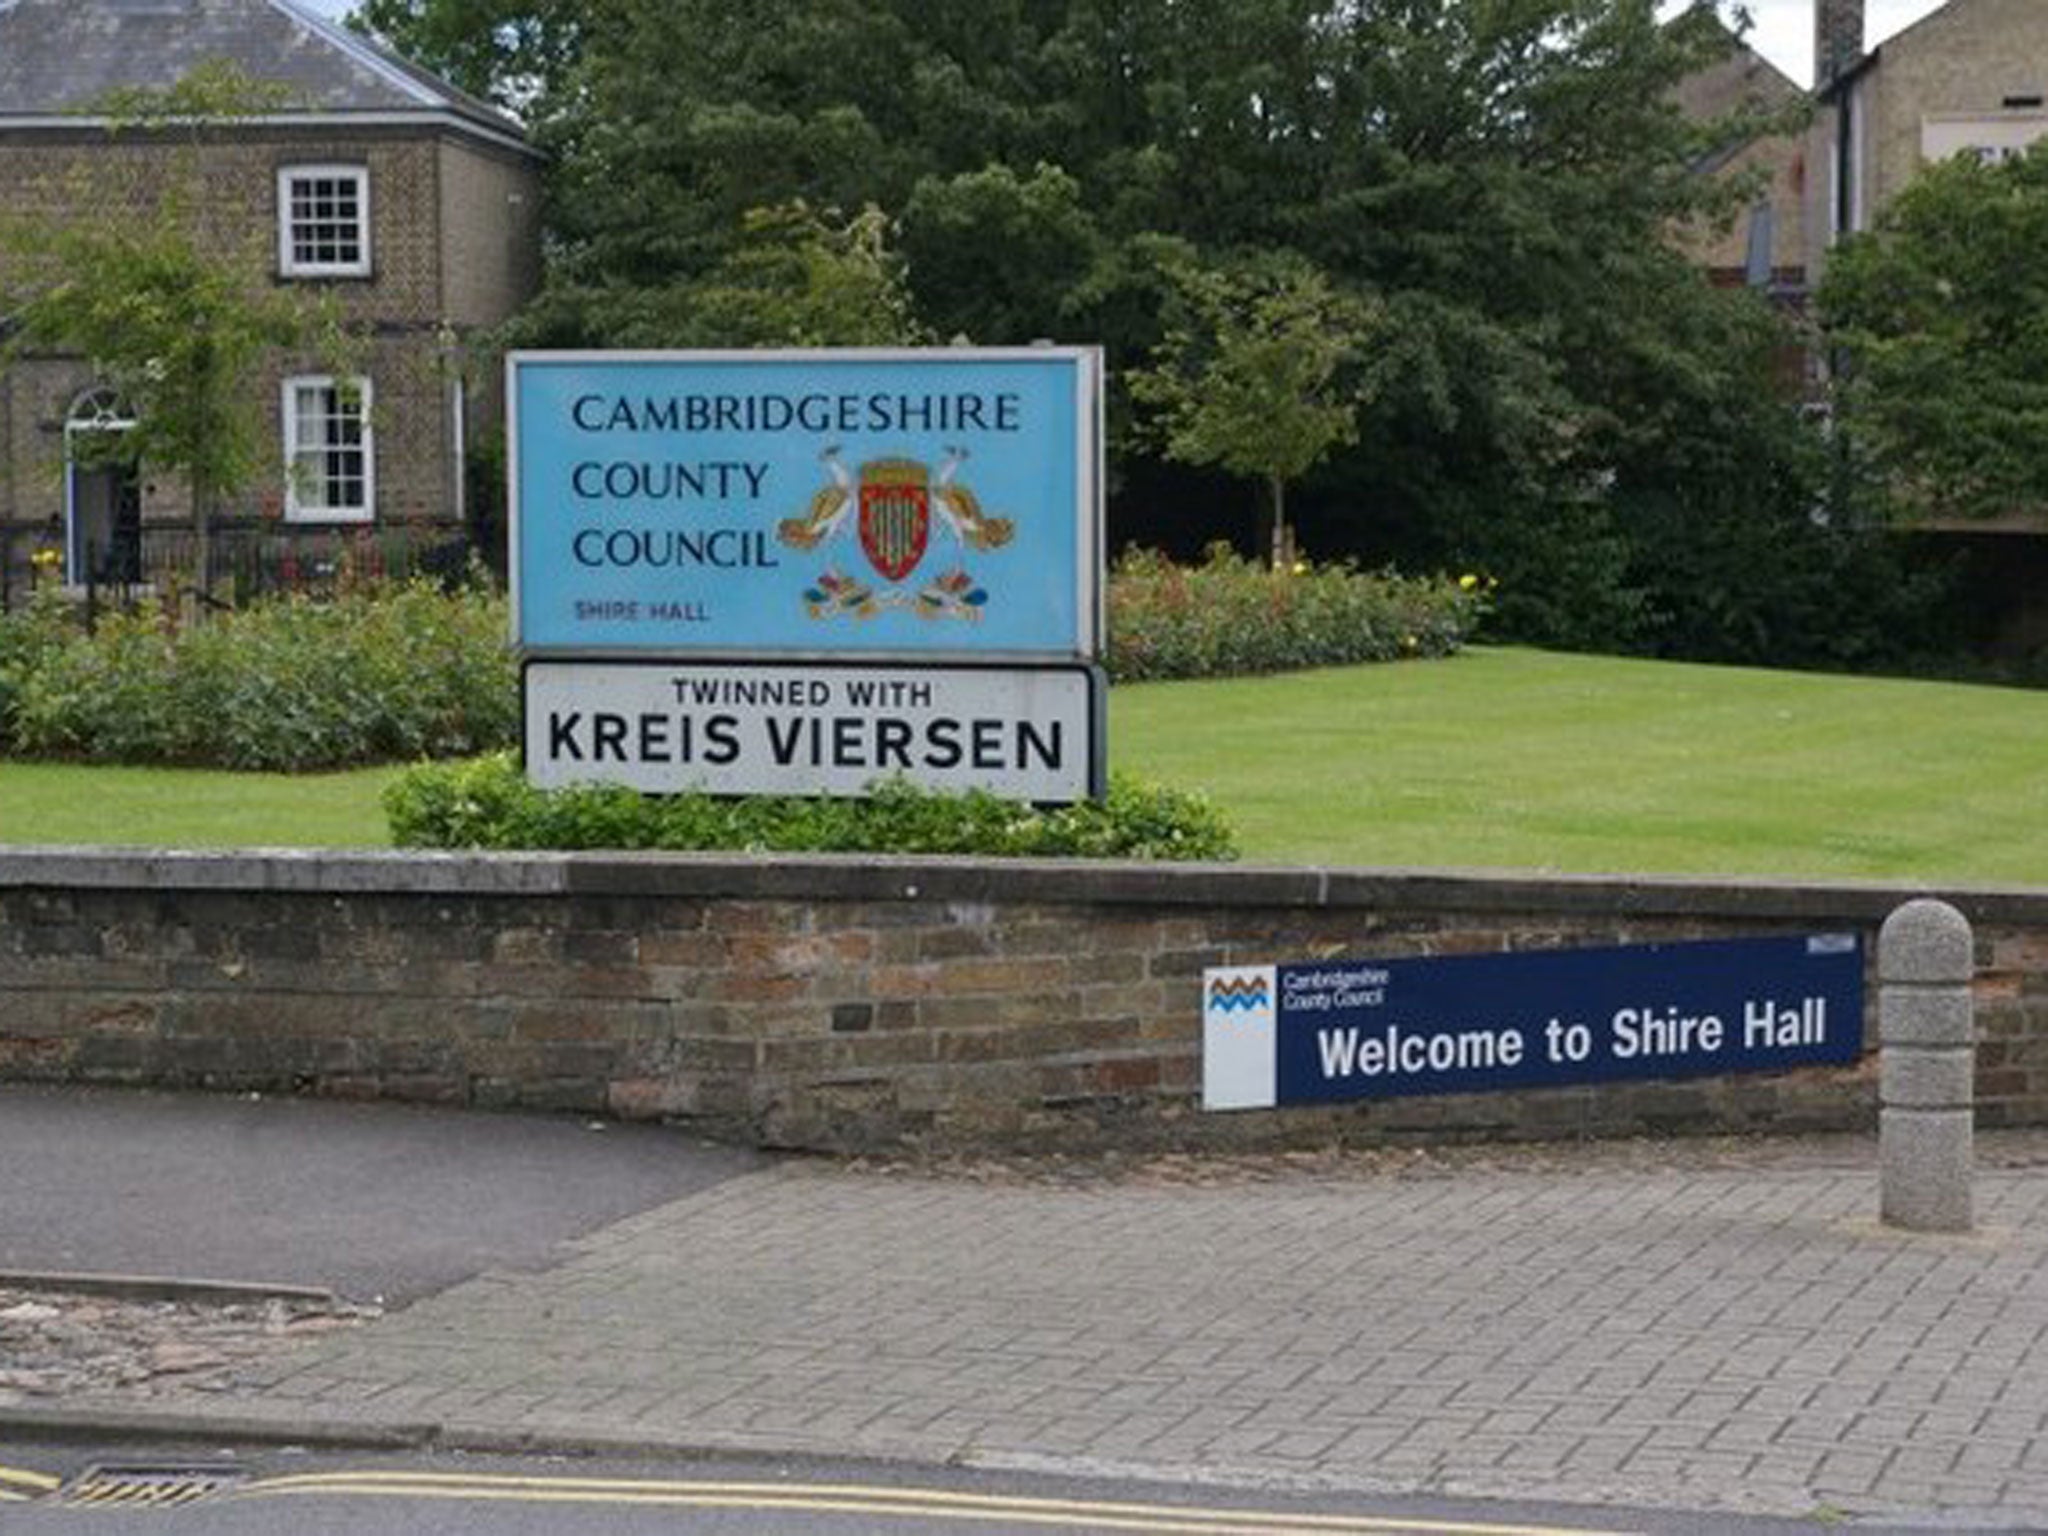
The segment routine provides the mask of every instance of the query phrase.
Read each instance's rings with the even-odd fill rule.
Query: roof
[[[290,0],[0,0],[0,124],[77,117],[111,90],[168,88],[203,61],[226,58],[255,79],[277,82],[289,88],[292,104],[265,114],[265,119],[434,117],[498,140],[524,144],[525,133],[516,120]]]
[[[1704,16],[1727,41],[1723,58],[1685,77],[1671,95],[1682,114],[1696,121],[1712,120],[1734,112],[1778,109],[1802,100],[1806,93],[1788,76],[1750,46],[1715,13],[1705,11]]]

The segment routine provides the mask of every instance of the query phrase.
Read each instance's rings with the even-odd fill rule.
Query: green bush
[[[288,771],[473,754],[513,744],[521,712],[504,599],[480,587],[449,593],[427,582],[347,587],[333,595],[276,597],[185,627],[154,603],[103,616],[89,636],[77,629],[69,602],[52,587],[19,613],[0,617],[0,750],[31,756]],[[1477,585],[1363,573],[1343,564],[1275,573],[1218,548],[1197,568],[1177,567],[1160,555],[1134,552],[1121,559],[1110,576],[1108,670],[1117,681],[1220,676],[1451,653],[1465,642],[1486,604]]]
[[[78,634],[72,605],[55,585],[38,586],[26,604],[15,610],[0,609],[0,754],[12,749],[19,697],[29,678],[47,664],[50,657]]]
[[[1460,582],[1364,573],[1345,563],[1275,572],[1217,545],[1198,568],[1181,567],[1156,553],[1134,549],[1116,562],[1109,579],[1107,669],[1115,681],[1232,676],[1313,667],[1451,654],[1466,642],[1486,607],[1484,583],[1469,577]]]
[[[470,762],[417,764],[393,782],[384,799],[395,843],[412,847],[503,849],[633,849],[934,854],[993,856],[1216,860],[1235,857],[1235,838],[1217,809],[1199,797],[1114,775],[1106,801],[1039,810],[979,792],[953,795],[922,790],[898,780],[885,782],[865,801],[786,796],[723,798],[696,793],[655,798],[610,785],[541,790],[527,783],[511,753],[497,753]]]
[[[448,593],[427,582],[350,590],[328,598],[282,597],[181,629],[154,603],[103,617],[94,632],[45,645],[22,667],[12,693],[12,748],[24,754],[120,762],[182,763],[257,770],[302,770],[490,750],[515,739],[519,715],[518,685],[503,599],[479,589]]]

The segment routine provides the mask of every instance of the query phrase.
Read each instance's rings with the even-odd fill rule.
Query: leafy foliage
[[[137,423],[120,444],[121,451],[191,479],[199,505],[247,482],[264,462],[266,443],[245,382],[268,351],[297,342],[309,333],[307,310],[294,293],[257,287],[250,262],[225,261],[194,233],[181,211],[170,209],[161,219],[105,218],[0,227],[17,329],[6,345],[11,354],[35,348],[78,352],[99,378],[118,392]]]
[[[544,791],[529,785],[509,752],[462,763],[418,765],[393,782],[385,798],[394,841],[402,846],[503,849],[657,849],[1209,860],[1234,857],[1234,841],[1220,813],[1201,797],[1117,777],[1104,803],[1037,809],[978,792],[955,796],[921,790],[899,781],[883,782],[865,801],[776,796],[721,798],[698,794],[652,797],[617,787],[593,786]]]
[[[1151,552],[1129,551],[1117,562],[1110,581],[1108,669],[1116,681],[1230,676],[1310,667],[1447,655],[1463,646],[1488,604],[1488,583],[1473,575],[1455,583],[1360,572],[1345,564],[1272,570],[1217,545],[1201,566],[1187,569]]]
[[[450,593],[424,580],[401,585],[354,579],[327,597],[268,598],[186,629],[156,603],[104,615],[89,635],[76,623],[74,605],[52,585],[0,622],[0,748],[26,756],[288,770],[469,754],[511,744],[521,711],[504,601],[480,585]],[[1463,643],[1486,605],[1481,587],[1362,574],[1340,565],[1275,574],[1218,548],[1204,567],[1186,571],[1155,555],[1130,553],[1111,575],[1109,668],[1119,680],[1213,675],[1449,653]]]
[[[72,604],[54,583],[43,583],[34,590],[28,602],[14,609],[0,609],[0,754],[11,750],[22,688],[51,658],[79,633]]]
[[[1754,294],[1716,291],[1671,247],[1671,232],[1739,205],[1749,189],[1698,171],[1702,154],[1773,123],[1686,120],[1671,90],[1731,47],[1712,3],[1660,24],[1655,0],[1052,0],[940,6],[929,0],[831,0],[791,7],[717,0],[369,0],[364,15],[430,65],[459,66],[472,42],[488,57],[488,84],[518,73],[536,84],[528,115],[550,156],[548,288],[525,328],[534,343],[586,345],[786,341],[895,310],[908,334],[1010,346],[1044,338],[1098,341],[1109,355],[1111,490],[1162,476],[1154,457],[1215,466],[1283,492],[1307,548],[1374,566],[1492,572],[1503,579],[1496,633],[1551,644],[1645,647],[1672,636],[1651,542],[1675,493],[1707,531],[1744,504],[1697,488],[1702,463],[1781,464],[1784,433],[1804,431],[1782,381],[1783,325]],[[1117,497],[1118,536],[1192,552],[1226,531],[1208,483],[1165,511]],[[837,209],[859,209],[885,243],[849,248]]]
[[[71,757],[103,762],[196,764],[246,769],[300,770],[481,751],[510,742],[518,723],[518,692],[502,600],[480,589],[449,595],[430,583],[360,589],[318,602],[300,596],[269,600],[183,630],[155,603],[103,617],[92,634],[52,635],[48,618],[10,665],[6,639],[0,635],[0,677],[12,682],[12,748],[25,756]]]
[[[1173,270],[1177,315],[1153,354],[1152,364],[1128,378],[1132,395],[1156,411],[1157,432],[1168,457],[1193,464],[1212,464],[1264,482],[1271,492],[1268,546],[1277,567],[1287,561],[1290,545],[1283,488],[1336,448],[1355,440],[1362,389],[1356,374],[1375,329],[1371,312],[1357,298],[1333,291],[1321,272],[1294,257],[1225,270],[1180,265]]]
[[[380,40],[472,94],[509,110],[519,110],[560,90],[579,53],[585,6],[578,0],[364,0],[347,20],[352,28]]]
[[[740,241],[697,280],[641,289],[620,300],[613,314],[612,344],[631,347],[903,346],[930,340],[911,311],[902,258],[889,247],[889,221],[873,206],[848,219],[798,201],[745,213]],[[544,300],[524,324],[544,330],[551,324],[552,303]]]
[[[246,384],[266,355],[279,348],[316,350],[339,372],[345,345],[335,306],[298,289],[269,281],[263,219],[246,220],[240,243],[224,237],[206,208],[210,193],[195,150],[207,124],[263,111],[280,101],[282,88],[217,62],[201,65],[167,90],[125,90],[100,102],[115,137],[134,129],[183,130],[191,138],[167,160],[108,160],[105,175],[83,169],[64,186],[41,191],[59,211],[0,218],[0,310],[10,317],[0,364],[35,349],[83,356],[100,382],[117,391],[136,424],[100,446],[187,479],[204,573],[209,526],[218,500],[250,480],[269,458],[261,397]]]
[[[2048,145],[1992,165],[1964,155],[1929,167],[1882,211],[1872,232],[1849,240],[1831,256],[1818,298],[1829,341],[1841,363],[1837,417],[1849,443],[1868,459],[1909,509],[1940,514],[1989,515],[2048,504],[2048,280],[2040,256],[2048,241]]]

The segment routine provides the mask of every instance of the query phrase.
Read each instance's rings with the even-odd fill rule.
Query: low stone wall
[[[1268,1146],[1415,1137],[1529,1137],[1870,1127],[1875,1121],[1874,1058],[1847,1069],[1218,1114],[1199,1111],[1200,971],[1210,965],[1426,955],[1854,929],[1868,940],[1909,889],[1884,886],[1501,877],[1337,870],[916,860],[599,855],[239,854],[0,851],[0,1078],[300,1092],[675,1118],[731,1140],[832,1149],[1001,1145]],[[1977,931],[1980,1124],[2048,1122],[2048,891],[1945,891]]]

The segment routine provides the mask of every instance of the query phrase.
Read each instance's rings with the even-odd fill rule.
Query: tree
[[[1262,481],[1269,495],[1263,545],[1276,569],[1288,564],[1293,541],[1286,514],[1285,488],[1335,449],[1356,440],[1361,388],[1358,370],[1377,325],[1373,310],[1355,297],[1335,292],[1321,273],[1298,258],[1278,258],[1228,270],[1180,264],[1174,277],[1181,313],[1155,349],[1151,364],[1128,380],[1134,397],[1155,411],[1158,437],[1168,457],[1195,465],[1212,465]]]
[[[1354,441],[1333,444],[1291,511],[1326,549],[1439,566],[1528,567],[1529,583],[1626,566],[1627,514],[1618,490],[1696,452],[1680,400],[1742,430],[1763,429],[1724,395],[1757,388],[1743,327],[1723,322],[1703,280],[1668,249],[1670,230],[1744,193],[1696,168],[1732,125],[1688,121],[1670,99],[1679,80],[1726,55],[1730,37],[1708,4],[1660,26],[1655,0],[994,0],[968,7],[936,0],[560,0],[577,18],[576,57],[533,110],[555,166],[549,189],[551,259],[542,335],[556,344],[602,345],[635,336],[749,245],[749,216],[764,207],[875,208],[890,224],[916,318],[931,334],[1007,346],[1044,338],[1101,343],[1109,357],[1111,440],[1124,461],[1164,453],[1163,439],[1135,432],[1125,379],[1149,366],[1187,309],[1158,253],[1177,249],[1214,272],[1296,258],[1377,319]],[[453,18],[477,0],[406,0],[421,13]],[[1590,594],[1561,594],[1548,614],[1596,613]],[[519,14],[539,17],[557,0],[533,0]]]
[[[77,353],[124,401],[136,420],[118,450],[186,479],[191,502],[199,583],[210,584],[210,527],[223,497],[245,485],[265,461],[263,404],[247,387],[258,361],[275,348],[317,348],[333,359],[343,346],[331,307],[269,282],[262,220],[238,243],[205,220],[197,164],[187,152],[148,184],[95,185],[89,172],[63,188],[63,215],[0,219],[0,312],[9,320],[0,365],[31,351]],[[208,123],[273,104],[277,89],[248,79],[232,66],[210,63],[163,92],[125,92],[100,104],[116,133],[185,131],[196,142]]]
[[[2048,276],[2040,255],[2048,246],[2048,145],[1992,165],[1966,155],[1929,167],[1881,213],[1872,231],[1847,241],[1831,255],[1818,301],[1835,370],[1837,423],[1850,452],[1867,457],[1903,508],[1916,513],[1985,516],[2048,505]]]
[[[930,339],[916,319],[903,280],[903,263],[888,245],[888,219],[872,206],[849,219],[796,201],[743,214],[741,240],[706,273],[611,296],[607,304],[609,343],[624,347],[736,347],[908,346]],[[522,322],[527,333],[544,338],[564,307],[572,310],[587,297],[571,289],[556,288]]]
[[[589,5],[582,0],[364,0],[346,19],[351,29],[374,38],[473,95],[518,114],[558,96],[579,56]]]

